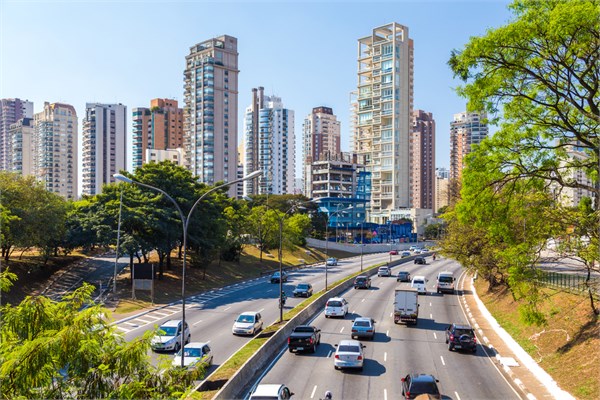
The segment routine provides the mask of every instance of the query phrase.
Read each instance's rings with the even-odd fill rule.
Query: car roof
[[[383,266],[379,267],[379,269],[388,269],[390,268],[386,266]]]
[[[472,329],[472,327],[470,325],[456,324],[457,323],[453,324],[456,329]]]
[[[343,345],[350,346],[359,346],[360,348],[361,344],[360,341],[356,340],[352,340],[346,339],[347,340],[342,340],[339,342],[338,347]]]
[[[328,301],[337,301],[346,300],[342,297],[331,297],[333,298],[329,298]]]
[[[357,276],[356,279],[361,278],[367,278],[367,276],[363,275],[359,275],[361,276]]]
[[[256,388],[252,395],[261,396],[277,395],[279,392],[280,388],[285,385],[279,384],[259,384]]]
[[[412,381],[427,382],[434,382],[437,380],[436,379],[433,375],[427,374],[410,374],[411,379]]]
[[[355,318],[354,322],[359,321],[369,321],[369,322],[373,319],[369,317],[358,317],[356,318]]]
[[[409,272],[407,271],[399,271],[398,274],[409,274]]]
[[[425,280],[425,276],[419,275],[415,276],[413,276],[413,280]]]
[[[163,326],[168,327],[172,326],[177,327],[181,322],[181,320],[169,320],[160,325]]]
[[[257,311],[245,311],[247,312],[243,312],[239,315],[241,316],[242,315],[252,315],[252,316],[258,313]]]
[[[442,271],[437,275],[453,275],[453,272],[447,271]]]
[[[190,342],[183,347],[186,348],[200,348],[206,345],[208,345],[208,342]]]

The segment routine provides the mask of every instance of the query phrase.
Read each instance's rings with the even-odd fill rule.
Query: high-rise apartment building
[[[481,142],[489,134],[488,126],[484,121],[487,117],[485,112],[463,112],[454,114],[454,119],[450,124],[450,139],[451,143],[450,150],[450,179],[457,182],[461,178],[464,165],[464,157],[473,150],[473,146]]]
[[[86,103],[86,114],[83,120],[82,139],[82,194],[91,196],[101,193],[104,185],[115,181],[114,174],[126,169],[126,158],[127,106],[119,104]]]
[[[389,218],[389,210],[410,207],[410,176],[409,157],[410,121],[413,104],[413,41],[409,37],[408,28],[397,23],[392,23],[373,29],[371,35],[358,40],[358,80],[355,131],[353,135],[354,151],[365,160],[367,171],[371,171],[371,212],[369,221],[383,223]]]
[[[24,117],[20,119],[16,122],[10,125],[8,133],[11,159],[9,165],[9,170],[18,173],[22,176],[28,176],[33,175],[33,138],[34,126],[33,119]]]
[[[174,162],[174,157],[181,153],[183,148],[183,109],[178,107],[178,100],[157,98],[150,101],[150,108],[137,107],[132,110],[133,118],[133,128],[132,132],[133,150],[133,156],[132,165],[134,170],[140,167],[147,162],[159,159],[168,159]]]
[[[196,44],[190,48],[190,53],[186,57],[186,68],[184,72],[184,94],[185,98],[184,117],[184,136],[185,164],[200,181],[211,185],[219,181],[231,181],[236,179],[237,167],[237,128],[238,98],[238,63],[237,38],[224,35]],[[230,187],[230,195],[235,195],[236,189]]]
[[[435,122],[432,113],[426,112],[422,110],[414,110],[412,113],[411,128],[410,151],[411,187],[411,208],[432,209],[435,203]]]
[[[340,146],[341,142],[340,137],[340,123],[334,114],[332,108],[322,106],[314,108],[311,113],[304,119],[303,128],[303,144],[302,152],[303,174],[303,180],[307,183],[306,171],[305,167],[316,161],[323,160],[338,156],[341,151]],[[304,190],[307,194],[308,186],[307,185]]]
[[[244,181],[244,195],[263,194],[294,194],[295,148],[294,123],[294,111],[284,108],[281,98],[274,96],[264,96],[262,87],[253,90],[252,103],[246,110],[244,123],[245,153],[244,176],[256,170],[263,170],[263,175],[254,180]]]
[[[33,165],[34,175],[44,186],[46,190],[57,194],[67,199],[76,199],[78,195],[77,186],[78,177],[77,172],[77,142],[78,122],[75,108],[71,105],[59,103],[51,103],[45,102],[43,111],[34,115],[34,131],[33,150],[34,158]]]
[[[10,170],[11,168],[10,164],[12,160],[9,131],[11,125],[23,118],[33,118],[33,103],[29,101],[16,98],[11,98],[7,99],[0,99],[0,170]]]

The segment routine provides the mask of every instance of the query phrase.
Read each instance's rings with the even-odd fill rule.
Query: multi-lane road
[[[315,354],[292,354],[281,348],[281,355],[258,383],[284,383],[290,387],[298,399],[319,399],[326,390],[331,391],[336,399],[386,399],[399,398],[401,391],[401,377],[413,372],[430,373],[437,378],[445,399],[504,399],[520,398],[499,372],[486,354],[485,347],[480,345],[476,354],[449,352],[445,343],[445,329],[452,322],[468,322],[456,295],[437,295],[433,289],[437,272],[444,270],[454,271],[456,276],[462,275],[460,267],[455,261],[445,259],[433,261],[428,257],[428,265],[417,265],[410,262],[392,268],[395,275],[400,269],[409,271],[412,275],[421,274],[428,278],[429,295],[420,297],[419,321],[417,326],[395,325],[392,317],[394,288],[398,285],[395,278],[373,277],[372,288],[368,290],[350,290],[342,295],[350,302],[350,312],[345,319],[326,319],[322,313],[316,316],[312,323],[322,329],[321,344]],[[266,326],[278,320],[278,284],[271,284],[267,276],[188,298],[186,305],[186,319],[191,327],[192,341],[209,341],[214,353],[212,371],[244,345],[251,338],[235,336],[230,332],[234,320],[242,311],[261,311]],[[375,319],[377,332],[373,341],[364,341],[366,361],[363,372],[334,371],[332,355],[340,339],[349,339],[352,319],[357,316],[368,316]],[[129,341],[167,320],[181,318],[181,304],[176,304],[116,323]],[[284,288],[288,296],[286,308],[291,308],[303,300],[291,298],[291,292],[299,281],[311,282],[316,293],[324,288],[325,268],[322,264],[292,272]],[[328,268],[328,284],[360,269],[359,257],[340,261],[338,266]],[[389,254],[364,255],[364,266],[389,261]]]
[[[334,399],[398,399],[402,393],[401,378],[410,373],[425,373],[434,375],[439,381],[439,387],[445,399],[514,399],[520,397],[497,370],[494,364],[487,355],[484,347],[479,345],[476,353],[449,351],[445,342],[445,330],[451,322],[467,323],[457,295],[435,293],[434,285],[437,272],[444,270],[453,271],[457,277],[461,274],[460,266],[452,260],[438,260],[434,262],[428,257],[428,265],[405,264],[394,268],[394,273],[401,269],[410,271],[412,275],[421,274],[428,278],[429,295],[419,297],[420,310],[418,326],[395,325],[392,319],[394,288],[408,283],[398,284],[394,278],[373,277],[371,290],[349,290],[343,295],[350,305],[350,312],[345,319],[326,319],[321,312],[311,323],[321,329],[321,344],[315,354],[294,354],[282,349],[281,356],[261,378],[260,383],[285,383],[295,394],[294,398],[305,399],[320,399],[326,391],[332,391]],[[376,334],[373,341],[363,340],[365,347],[365,361],[363,371],[339,371],[334,369],[334,345],[343,339],[350,339],[352,319],[359,316],[373,317],[376,321]]]

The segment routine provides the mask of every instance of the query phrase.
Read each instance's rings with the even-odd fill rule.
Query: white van
[[[411,283],[411,287],[417,289],[418,294],[427,294],[426,287],[426,285],[428,281],[424,276],[419,275],[415,276],[414,276]]]
[[[455,289],[454,290],[454,285],[455,279],[453,273],[448,271],[443,271],[438,274],[436,288],[438,293],[448,292],[453,294]]]

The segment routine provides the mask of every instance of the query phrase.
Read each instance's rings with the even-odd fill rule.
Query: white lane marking
[[[160,312],[154,311],[153,314],[160,315],[161,317],[165,317],[171,314],[160,313],[162,312]]]
[[[262,308],[257,311],[261,312],[264,311],[264,308]]]
[[[429,306],[432,306],[432,303],[430,301]]]
[[[140,321],[144,323],[145,324],[149,324],[154,321],[148,321],[140,318],[136,318],[137,321]]]
[[[342,327],[340,331],[340,333],[342,333],[345,327]]]
[[[440,356],[442,364],[445,366],[445,363],[443,357],[444,356]]]
[[[231,306],[227,307],[223,310],[225,311],[229,310],[231,307]]]
[[[147,314],[146,313],[145,318],[149,318],[152,319],[152,322],[162,318],[163,317],[153,315],[151,314]]]
[[[131,325],[131,326],[135,327],[139,327],[139,324],[134,323],[126,321],[125,324]]]
[[[387,352],[384,352],[384,363],[387,359]]]
[[[364,297],[361,301],[362,302],[364,302],[365,301]]]
[[[121,326],[117,326],[117,329],[119,329],[125,332],[129,332],[132,330],[124,328]]]
[[[388,390],[384,389],[384,400],[387,400],[387,391]]]
[[[389,330],[386,331],[386,336],[389,336]]]
[[[431,313],[430,314],[430,319],[433,319],[433,317]]]
[[[315,393],[317,388],[316,384],[313,389],[310,397],[311,399],[314,398]]]
[[[195,326],[202,322],[202,320],[197,321],[199,322],[193,323],[193,326]]]
[[[457,399],[457,400],[461,400],[459,395],[455,390],[455,395]]]
[[[332,353],[332,351],[330,350],[327,356],[327,358],[330,358]]]
[[[353,309],[352,314],[356,314],[356,310],[354,310]]]
[[[435,332],[433,332],[434,338],[437,339],[437,336]]]
[[[390,317],[393,317],[393,313],[394,312],[390,313]]]

